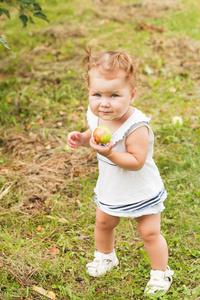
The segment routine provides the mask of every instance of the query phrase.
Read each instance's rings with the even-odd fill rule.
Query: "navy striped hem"
[[[164,197],[166,193],[165,189],[163,188],[156,196],[150,199],[143,201],[142,201],[135,203],[119,206],[112,205],[108,205],[99,201],[98,200],[96,196],[95,199],[94,199],[97,204],[103,208],[105,208],[105,209],[117,212],[132,212],[145,209],[149,207],[152,207],[157,205],[162,202],[163,202],[166,197]]]

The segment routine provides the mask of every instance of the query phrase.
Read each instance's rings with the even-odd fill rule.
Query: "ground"
[[[2,268],[0,290],[1,299],[44,299],[42,295],[33,290],[33,286],[42,287],[55,293],[57,299],[144,299],[143,290],[149,277],[150,267],[148,257],[135,229],[135,224],[130,220],[122,220],[116,232],[116,249],[121,265],[101,279],[90,278],[85,271],[85,264],[92,259],[94,248],[93,232],[95,221],[95,206],[93,202],[93,190],[97,176],[97,164],[95,154],[89,149],[81,148],[73,153],[65,146],[68,132],[72,130],[85,130],[87,126],[85,115],[87,108],[87,91],[85,87],[83,68],[81,64],[85,45],[99,44],[105,49],[126,49],[136,58],[139,72],[138,96],[135,105],[152,118],[151,125],[155,134],[155,159],[168,192],[168,197],[162,223],[162,232],[168,241],[171,268],[175,270],[175,276],[172,288],[163,299],[200,299],[199,279],[199,196],[199,136],[200,130],[199,115],[200,77],[199,4],[198,0],[188,1],[119,1],[115,0],[107,1],[56,1],[50,0],[49,5],[42,3],[51,23],[39,21],[23,30],[14,9],[10,22],[3,15],[0,20],[0,26],[12,51],[0,47],[0,154],[0,214],[2,221],[0,267]],[[174,116],[182,117],[183,125],[174,125],[172,121]]]

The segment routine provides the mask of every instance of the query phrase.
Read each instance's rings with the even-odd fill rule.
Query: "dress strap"
[[[135,108],[134,107],[134,112],[122,125],[113,135],[112,140],[114,144],[122,140],[126,137],[132,132],[138,128],[142,126],[146,126],[149,128],[151,128],[147,125],[149,124],[151,119],[149,118],[143,113],[139,110]]]

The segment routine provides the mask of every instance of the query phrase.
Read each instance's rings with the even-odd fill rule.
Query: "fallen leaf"
[[[28,130],[31,128],[32,128],[33,125],[31,124],[27,124],[26,126],[25,124],[25,129]]]
[[[38,124],[41,125],[43,124],[43,119],[41,117],[38,121]]]
[[[50,254],[54,255],[59,253],[60,252],[59,249],[55,248],[57,247],[53,247],[49,250]]]
[[[64,223],[62,224],[67,223],[69,222],[64,218],[59,218],[58,221],[60,223]]]
[[[77,111],[84,111],[84,107],[83,106],[79,106],[77,109]]]
[[[103,292],[102,288],[99,288],[95,289],[96,293],[102,293]]]
[[[56,220],[58,218],[48,215],[46,217],[47,219]]]
[[[41,225],[38,225],[37,230],[38,232],[42,232],[42,228]]]
[[[55,294],[54,292],[46,290],[41,287],[35,286],[33,286],[33,290],[38,293],[44,296],[45,296],[50,299],[54,300],[56,299]]]
[[[52,299],[55,300],[56,296],[55,298],[55,293],[51,291],[48,291],[47,289],[47,294],[51,300]]]
[[[83,170],[78,169],[76,170],[75,170],[73,175],[75,176],[73,177],[79,177],[81,175],[82,171]]]
[[[71,114],[68,116],[70,120],[71,119],[74,121],[76,121],[80,118],[78,116],[74,114]]]
[[[80,205],[78,204],[80,204],[80,200],[78,199],[75,200],[76,204]]]
[[[8,173],[8,169],[4,167],[1,169],[0,168],[0,173]]]
[[[167,31],[163,28],[157,27],[153,25],[147,23],[137,22],[138,28],[143,29],[141,30],[146,30],[150,33],[153,31],[163,32]]]
[[[106,24],[107,22],[107,24],[111,21],[108,19],[103,19],[101,20],[100,20],[99,24],[102,25]]]
[[[37,139],[38,137],[38,135],[33,133],[34,132],[29,132],[29,137],[32,139]]]
[[[1,199],[8,193],[10,188],[11,188],[12,184],[10,186],[6,188],[2,193],[0,190],[0,199]]]
[[[46,218],[51,220],[55,220],[60,223],[64,223],[62,224],[67,223],[69,222],[64,218],[52,217],[54,216],[47,215]]]

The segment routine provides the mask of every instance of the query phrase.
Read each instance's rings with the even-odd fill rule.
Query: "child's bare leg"
[[[114,268],[119,263],[118,259],[114,250],[114,246],[115,228],[118,225],[120,218],[109,215],[103,212],[97,208],[96,214],[95,235],[95,241],[97,250],[94,254],[94,260],[86,265],[87,271],[90,276],[97,277],[103,275]]]
[[[150,259],[152,270],[157,270],[166,271],[167,267],[168,259],[168,249],[167,244],[165,239],[160,233],[160,222],[161,214],[159,213],[160,214],[141,216],[143,217],[136,218],[136,220],[138,224],[138,232],[143,241],[148,254]]]
[[[97,207],[96,215],[95,234],[95,241],[96,247],[99,252],[107,254],[112,252],[114,250],[114,246],[115,228],[118,224],[120,220],[120,218],[118,217],[112,216],[105,213],[99,209]]]

